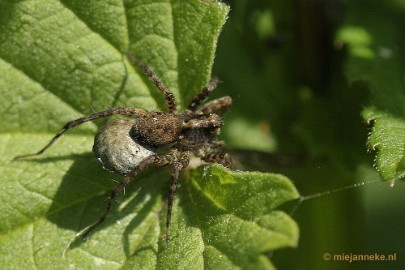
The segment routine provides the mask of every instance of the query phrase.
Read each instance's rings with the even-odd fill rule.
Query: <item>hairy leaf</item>
[[[352,16],[348,16],[345,26],[340,29],[337,39],[339,43],[343,43],[348,45],[349,58],[346,67],[346,74],[351,82],[360,82],[366,85],[370,91],[370,104],[363,110],[363,116],[372,127],[371,134],[368,141],[369,148],[376,151],[375,164],[383,181],[394,180],[405,176],[405,98],[405,89],[403,79],[404,64],[403,60],[403,39],[402,30],[404,24],[394,12],[385,10],[392,13],[388,20],[385,12],[380,12],[378,3],[368,5],[360,4],[351,5]],[[356,83],[353,88],[355,92],[362,84]]]

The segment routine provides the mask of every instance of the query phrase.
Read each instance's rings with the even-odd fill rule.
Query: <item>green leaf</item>
[[[219,166],[200,168],[184,174],[176,196],[172,224],[172,241],[169,247],[164,246],[166,200],[170,172],[166,169],[150,170],[138,177],[114,206],[108,219],[85,241],[76,242],[68,248],[76,233],[97,220],[103,212],[109,192],[122,177],[104,171],[90,152],[96,127],[95,123],[88,123],[70,131],[42,156],[30,159],[13,161],[13,156],[38,151],[68,120],[113,106],[128,106],[156,110],[164,109],[162,96],[145,76],[135,69],[124,56],[125,51],[151,66],[161,79],[175,94],[180,110],[209,80],[218,36],[229,9],[226,5],[209,0],[169,1],[60,1],[39,1],[0,1],[0,120],[0,174],[0,265],[6,269],[65,269],[69,267],[88,269],[175,269],[184,268],[188,269],[250,267],[268,269],[272,267],[264,252],[288,246],[296,246],[298,231],[294,221],[282,212],[273,210],[284,202],[298,197],[296,190],[288,179],[279,175],[231,172]]]
[[[337,43],[348,45],[349,56],[346,66],[346,75],[351,82],[361,82],[367,86],[370,92],[370,104],[363,110],[363,117],[367,122],[372,124],[372,128],[368,143],[370,149],[376,152],[375,164],[383,181],[393,180],[405,177],[405,89],[403,81],[403,72],[404,68],[403,57],[403,37],[402,32],[403,24],[392,10],[381,12],[379,3],[366,4],[362,3],[349,5],[351,11],[345,24],[340,30],[337,37]],[[358,91],[362,86],[358,83],[353,86],[353,91]],[[392,13],[388,18],[386,13]]]

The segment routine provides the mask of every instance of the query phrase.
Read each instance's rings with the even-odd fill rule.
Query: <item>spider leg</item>
[[[205,114],[214,113],[214,111],[217,115],[222,116],[226,111],[232,104],[232,101],[231,97],[227,96],[225,96],[211,101],[205,104],[201,109],[202,113]]]
[[[129,61],[134,64],[142,70],[150,79],[163,94],[165,98],[165,102],[169,112],[174,112],[176,109],[176,103],[174,95],[171,92],[161,81],[153,71],[150,67],[134,58],[129,52],[125,53]]]
[[[190,104],[189,104],[187,109],[194,112],[198,107],[210,94],[216,87],[219,81],[219,79],[217,78],[212,78],[208,85],[201,90],[193,99]]]
[[[189,129],[202,128],[210,128],[208,127],[216,128],[220,127],[223,123],[219,115],[213,114],[209,114],[207,115],[197,115],[197,117],[188,120],[183,124],[183,128]]]
[[[228,168],[232,168],[232,160],[229,154],[225,152],[223,148],[224,144],[221,140],[217,142],[211,142],[205,145],[205,147],[200,149],[200,151],[196,154],[204,161],[210,163],[218,163]]]
[[[172,164],[174,164],[173,173],[172,175],[168,193],[167,205],[166,226],[166,246],[169,246],[171,238],[170,230],[171,224],[171,220],[173,204],[175,192],[177,188],[177,184],[180,172],[186,167],[188,166],[190,159],[190,152],[186,151],[181,153],[180,156],[177,161]]]
[[[131,172],[120,182],[118,184],[112,191],[108,200],[107,205],[101,218],[95,223],[91,225],[82,231],[78,236],[84,237],[88,235],[92,231],[102,223],[104,222],[108,215],[117,196],[118,196],[125,191],[125,187],[131,183],[137,175],[148,167],[154,164],[160,166],[164,166],[172,163],[171,159],[165,156],[161,157],[156,155],[149,157],[143,161]]]
[[[64,125],[62,129],[56,134],[48,144],[36,153],[21,155],[14,157],[14,159],[18,159],[23,158],[40,155],[45,151],[64,133],[70,129],[75,127],[86,122],[106,117],[113,115],[119,115],[130,116],[139,115],[147,112],[141,109],[131,108],[118,107],[116,108],[112,108],[99,112],[89,115],[70,121]]]

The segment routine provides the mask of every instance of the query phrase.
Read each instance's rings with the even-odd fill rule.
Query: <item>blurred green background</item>
[[[225,1],[231,8],[229,18],[220,37],[213,73],[223,81],[215,95],[231,95],[235,103],[225,119],[224,137],[232,149],[233,156],[242,169],[278,172],[290,177],[304,197],[302,201],[285,207],[298,222],[301,231],[299,247],[275,252],[269,255],[278,269],[405,269],[405,221],[403,193],[405,189],[403,182],[396,181],[394,187],[380,180],[373,166],[375,153],[367,150],[367,138],[372,125],[361,118],[364,107],[373,105],[373,99],[367,81],[350,81],[346,73],[346,64],[354,57],[368,58],[374,49],[383,57],[390,56],[390,48],[368,46],[370,42],[385,42],[367,32],[368,27],[372,27],[380,33],[394,33],[396,29],[405,29],[405,0],[377,1],[300,0],[293,1],[231,0]],[[396,254],[396,262],[373,261],[353,262],[323,260],[324,253],[337,254]],[[392,37],[401,53],[404,43],[404,36]],[[374,24],[375,15],[382,21],[386,20],[387,24]],[[361,182],[367,182],[362,187],[344,188]],[[349,48],[340,38],[358,46]],[[307,201],[304,196],[322,193]],[[399,74],[404,75],[403,60]],[[388,29],[391,25],[395,25],[395,29]],[[359,74],[366,78],[369,74]]]

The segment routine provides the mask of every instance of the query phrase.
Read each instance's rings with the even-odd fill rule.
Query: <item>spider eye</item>
[[[150,146],[162,146],[170,144],[176,141],[180,135],[181,132],[182,122],[181,118],[177,115],[169,113],[155,112],[149,114],[143,115],[138,118],[135,123],[131,130],[131,136]]]

